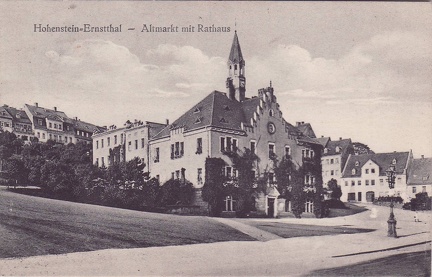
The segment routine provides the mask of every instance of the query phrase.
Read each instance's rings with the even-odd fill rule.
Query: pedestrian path
[[[213,219],[219,222],[237,230],[254,238],[258,240],[263,242],[277,239],[281,239],[283,238],[274,234],[257,228],[249,225],[244,224],[235,220],[230,219],[226,218],[219,218],[215,217],[211,219]]]

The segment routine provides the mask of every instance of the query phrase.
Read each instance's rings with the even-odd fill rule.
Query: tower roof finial
[[[243,58],[242,53],[240,46],[236,30],[234,36],[234,37],[230,53],[229,58],[229,62],[236,64],[236,63],[244,65],[245,63]]]
[[[270,79],[270,87],[272,87],[272,81]]]

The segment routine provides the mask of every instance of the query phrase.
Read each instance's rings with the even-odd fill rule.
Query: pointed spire
[[[234,64],[239,64],[244,65],[245,63],[242,54],[236,30],[235,31],[234,39],[233,41],[229,57],[229,62],[233,63]]]

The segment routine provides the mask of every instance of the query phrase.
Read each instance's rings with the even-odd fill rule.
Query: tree
[[[353,142],[354,153],[355,155],[368,154],[375,154],[375,152],[371,150],[369,146],[360,142]]]
[[[20,185],[24,185],[26,180],[27,180],[28,172],[26,168],[25,167],[24,162],[21,158],[20,156],[13,156],[6,160],[6,162],[4,168],[4,174],[6,178],[6,179],[13,180],[15,184],[15,185],[20,184]]]
[[[290,192],[292,188],[291,179],[293,174],[296,170],[296,166],[292,161],[291,157],[283,157],[280,163],[275,155],[272,157],[273,165],[273,171],[275,175],[277,184],[277,188],[280,194],[280,198],[290,199]]]
[[[166,181],[160,189],[159,198],[159,202],[158,200],[160,206],[179,205],[189,205],[192,203],[194,195],[194,189],[192,183],[186,180],[172,179]]]
[[[73,195],[72,193],[74,185],[78,182],[73,168],[66,164],[58,161],[48,161],[41,167],[41,187],[50,193],[54,193],[60,195],[64,197],[69,198]]]
[[[207,157],[205,164],[205,182],[202,191],[202,197],[204,201],[208,202],[209,208],[209,216],[219,216],[222,209],[221,200],[223,196],[223,185],[226,180],[225,176],[222,173],[222,169],[225,164],[224,160],[220,158],[213,158]]]
[[[331,191],[331,199],[341,200],[340,199],[340,198],[342,195],[342,191],[340,187],[337,183],[337,180],[336,180],[332,178],[327,184],[328,189]]]
[[[237,178],[233,177],[232,184],[236,187],[233,190],[233,194],[237,197],[239,214],[245,214],[251,211],[254,207],[255,203],[252,203],[253,196],[256,191],[255,177],[253,169],[255,165],[255,162],[259,160],[258,156],[249,149],[245,147],[243,152],[241,152],[236,149],[236,151],[232,151],[224,152],[230,159],[232,163],[233,168],[238,172]]]

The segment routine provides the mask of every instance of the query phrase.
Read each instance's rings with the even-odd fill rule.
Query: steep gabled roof
[[[321,143],[320,144],[324,147],[326,147],[326,146],[330,140],[330,137],[323,137],[319,138],[316,138],[317,141]]]
[[[9,107],[5,106],[0,106],[0,117],[7,118],[11,120],[14,118],[12,116],[7,109]]]
[[[155,135],[152,139],[158,139],[164,137],[169,136],[171,129],[182,128],[186,131],[189,131],[209,126],[218,127],[229,129],[242,131],[241,126],[241,122],[245,122],[245,119],[242,107],[240,102],[228,98],[224,93],[218,91],[214,91],[211,93],[181,116],[171,124],[162,129],[162,131]]]
[[[242,52],[240,46],[239,40],[238,39],[237,32],[235,32],[235,33],[231,49],[228,61],[234,64],[240,64],[244,65],[245,63],[244,58],[243,60]]]
[[[361,177],[361,168],[370,160],[377,164],[379,167],[379,175],[384,176],[386,175],[385,171],[388,169],[394,158],[396,161],[395,170],[397,174],[403,174],[406,168],[407,164],[410,154],[409,152],[394,152],[390,153],[365,154],[361,155],[350,155],[346,164],[345,168],[343,172],[343,178],[356,177]],[[355,167],[356,173],[352,175],[352,171]]]
[[[324,151],[323,156],[325,156],[341,154],[345,153],[345,152],[351,144],[352,144],[351,139],[339,139],[341,140],[333,141],[328,141],[327,145],[324,147],[328,150],[326,151],[328,152]],[[337,146],[338,147],[340,148],[339,152],[336,151]]]
[[[78,130],[94,133],[106,131],[106,128],[100,127],[90,123],[85,122],[80,120],[72,119],[71,122],[75,129]]]
[[[57,110],[57,111],[50,109],[48,109],[41,107],[25,104],[25,105],[28,109],[32,115],[41,118],[47,118],[60,121],[66,121],[70,123],[69,117],[63,112]]]
[[[408,177],[407,184],[410,185],[421,185],[432,184],[432,158],[422,158],[420,159],[413,159],[409,172]]]
[[[31,122],[27,115],[24,111],[11,107],[3,107],[11,116],[14,122],[22,123],[27,124],[31,124]]]
[[[296,126],[296,127],[300,132],[306,136],[310,137],[311,138],[316,138],[316,136],[312,128],[310,123],[304,123]]]

